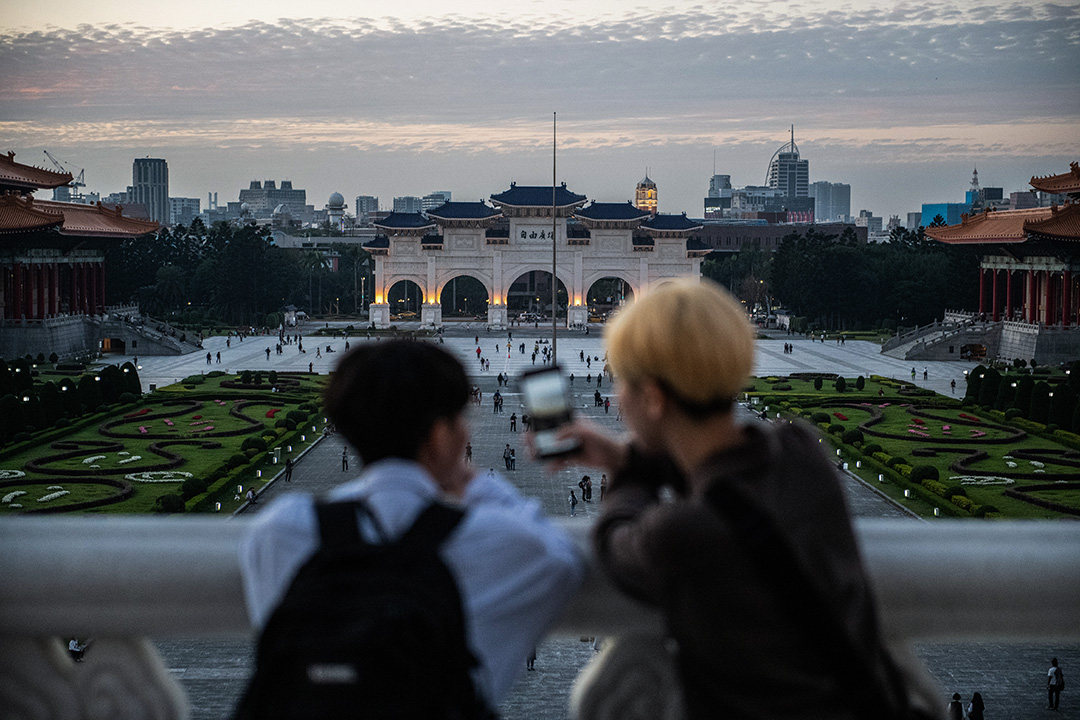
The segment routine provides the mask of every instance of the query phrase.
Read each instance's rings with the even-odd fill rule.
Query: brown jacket
[[[665,610],[670,634],[677,641],[679,665],[690,718],[859,718],[849,673],[830,637],[791,612],[791,603],[764,574],[776,569],[757,567],[744,540],[702,496],[687,496],[673,465],[658,458],[638,459],[611,481],[594,537],[600,561],[616,584],[632,596]],[[855,541],[843,492],[834,468],[814,433],[802,425],[745,426],[746,442],[711,458],[699,470],[710,483],[726,483],[769,517],[787,541],[805,575],[839,617],[861,657],[878,658],[882,652],[871,592]],[[660,502],[657,490],[662,484],[669,484],[678,491],[674,502]]]

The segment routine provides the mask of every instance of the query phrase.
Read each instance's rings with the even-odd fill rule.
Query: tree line
[[[922,230],[893,229],[889,243],[861,244],[850,227],[839,235],[824,233],[812,227],[804,233],[793,232],[784,237],[773,255],[753,244],[730,256],[709,255],[703,264],[703,274],[727,286],[750,306],[757,303],[783,307],[802,320],[796,330],[820,329],[830,331],[885,329],[925,324],[941,319],[945,310],[976,307],[978,296],[979,249],[948,245],[926,238]]]
[[[220,324],[238,326],[277,326],[281,310],[291,304],[311,314],[351,311],[363,301],[357,296],[364,263],[370,255],[358,245],[341,243],[332,246],[338,257],[338,272],[331,272],[330,258],[319,249],[287,249],[274,246],[269,228],[218,222],[208,227],[198,218],[189,226],[177,225],[152,235],[127,240],[119,247],[109,251],[106,258],[108,304],[138,303],[141,310],[155,317],[183,324]]]

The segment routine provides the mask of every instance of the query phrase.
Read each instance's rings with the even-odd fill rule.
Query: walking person
[[[342,464],[342,472],[346,472],[349,468],[349,459],[348,448],[347,446],[343,446],[341,458]]]
[[[606,473],[603,473],[601,477],[600,486],[600,500],[603,501],[607,487],[608,481]]]
[[[284,478],[285,482],[290,482],[292,477],[294,465],[291,457],[286,458]]]
[[[465,460],[467,464],[471,465],[472,463],[473,450],[472,447],[471,442],[467,442],[465,449]]]
[[[573,490],[570,490],[568,501],[570,508],[570,516],[572,517],[576,515],[576,507],[578,503],[578,500]]]
[[[961,695],[958,693],[953,693],[951,702],[947,705],[947,720],[964,720],[964,712],[963,705],[961,701]]]
[[[512,413],[510,420],[510,429],[513,433],[517,431],[517,417],[516,413]]]
[[[966,708],[968,720],[984,720],[984,703],[980,692],[974,692],[971,701]]]
[[[513,447],[510,450],[510,456],[509,460],[510,464],[510,471],[516,471],[516,451]]]
[[[507,443],[505,446],[502,457],[504,458],[505,469],[509,471],[511,468],[511,452],[510,445]]]
[[[1047,673],[1048,709],[1058,710],[1061,692],[1064,687],[1063,673],[1059,665],[1057,657],[1051,659],[1051,666]]]

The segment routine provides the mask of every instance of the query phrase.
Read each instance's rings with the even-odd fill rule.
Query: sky
[[[603,0],[453,0],[233,2],[186,0],[183,4],[120,0],[83,3],[0,2],[0,151],[15,151],[19,161],[48,167],[43,149],[85,173],[87,189],[104,195],[129,186],[134,157],[166,157],[172,196],[233,200],[253,180],[291,180],[318,209],[337,191],[351,203],[357,195],[376,195],[387,210],[396,196],[451,190],[455,201],[480,201],[517,184],[550,185],[555,147],[556,180],[595,201],[632,201],[635,184],[647,174],[658,186],[660,211],[700,216],[712,173],[729,174],[735,187],[764,184],[770,157],[793,133],[812,180],[850,183],[853,215],[863,208],[886,218],[919,210],[923,202],[961,202],[977,167],[981,185],[1024,191],[1031,176],[1063,173],[1080,154],[1080,2],[763,0],[743,4],[670,0],[649,4]]]

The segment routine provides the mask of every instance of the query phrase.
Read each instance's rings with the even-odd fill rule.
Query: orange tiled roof
[[[1021,210],[1001,211],[988,210],[975,216],[963,215],[961,224],[926,228],[924,234],[938,241],[951,244],[1006,243],[1020,243],[1028,240],[1025,228],[1025,222],[1043,220],[1050,216],[1051,208],[1034,208]]]
[[[157,222],[138,219],[123,216],[121,207],[110,208],[99,203],[87,205],[49,201],[38,201],[34,203],[46,211],[57,211],[63,214],[63,224],[60,230],[61,235],[87,237],[110,237],[114,238],[133,237],[153,232],[160,228]]]
[[[34,200],[32,196],[22,196],[16,193],[2,193],[0,197],[0,234],[9,234],[35,231],[57,226],[63,223],[63,215],[59,212],[42,209]]]
[[[1039,178],[1033,176],[1030,181],[1030,185],[1036,190],[1056,194],[1080,194],[1080,164],[1075,161],[1070,164],[1071,171],[1067,173]]]
[[[29,191],[40,189],[54,188],[69,184],[73,179],[72,173],[61,173],[19,163],[14,160],[15,154],[12,150],[5,155],[0,153],[0,185],[16,188]]]
[[[1041,220],[1031,220],[1024,223],[1025,231],[1036,237],[1054,240],[1080,241],[1080,203],[1070,203],[1060,207],[1052,206],[1050,216]]]

